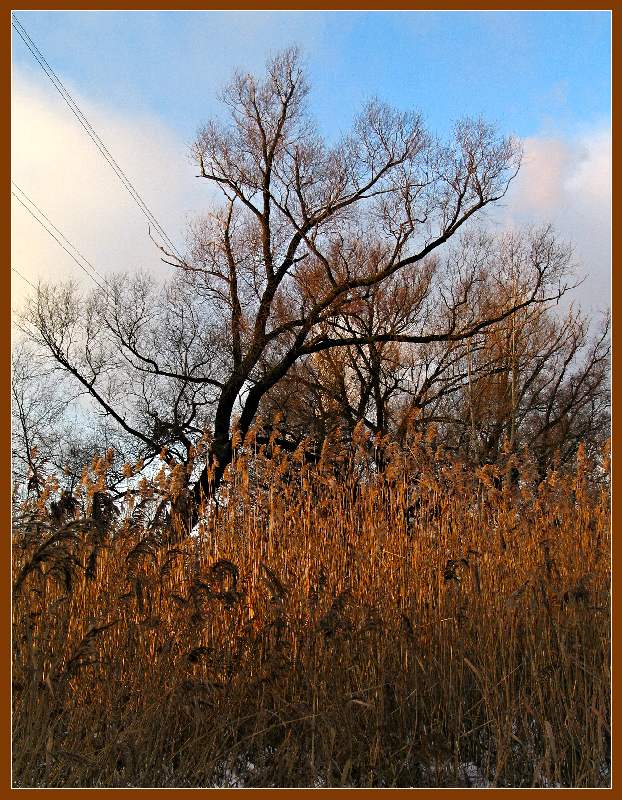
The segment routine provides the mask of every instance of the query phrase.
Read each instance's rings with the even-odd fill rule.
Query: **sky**
[[[481,115],[524,141],[524,166],[502,205],[490,215],[490,225],[504,227],[552,222],[561,237],[574,245],[579,274],[586,276],[577,298],[588,312],[606,307],[610,303],[611,169],[610,65],[611,26],[609,12],[266,12],[73,12],[19,11],[18,18],[174,242],[181,246],[189,220],[210,206],[210,194],[187,155],[199,125],[221,113],[217,93],[236,68],[260,73],[269,54],[297,43],[305,57],[311,89],[308,107],[329,142],[345,132],[366,99],[376,96],[403,110],[419,110],[432,134],[446,135],[459,117]],[[147,232],[147,222],[20,39],[13,32],[12,179],[101,273],[142,268],[166,274]],[[12,263],[29,281],[86,276],[14,198],[12,205]],[[12,272],[12,307],[19,307],[29,286]]]

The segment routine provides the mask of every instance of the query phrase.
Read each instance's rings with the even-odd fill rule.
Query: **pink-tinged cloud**
[[[611,130],[607,124],[567,138],[546,136],[524,139],[524,156],[521,170],[506,197],[504,209],[496,214],[495,218],[499,223],[511,225],[553,223],[560,237],[573,244],[578,276],[586,276],[577,298],[587,310],[605,309],[610,303],[611,253],[611,198],[612,182],[611,159]]]

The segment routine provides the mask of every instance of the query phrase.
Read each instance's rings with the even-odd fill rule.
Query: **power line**
[[[32,217],[56,242],[72,259],[78,266],[102,291],[107,298],[111,299],[108,294],[105,287],[87,270],[81,262],[63,243],[52,231],[15,192],[11,192],[12,196],[25,208]],[[53,226],[59,233],[62,238],[72,247],[74,247],[55,226]],[[73,249],[78,253],[77,247]],[[86,263],[90,263],[85,259]]]
[[[36,291],[37,289],[31,281],[22,274],[19,270],[14,267],[11,267],[11,270],[17,274],[24,281],[28,284]]]
[[[72,112],[96,146],[147,219],[180,260],[183,260],[177,248],[146,204],[126,174],[114,158],[107,147],[92,126],[60,79],[14,13],[12,15],[12,25],[26,46],[64,100]]]
[[[102,155],[116,174],[148,220],[181,259],[181,257],[175,246],[136,189],[129,178],[114,158],[105,144],[93,128],[69,92],[37,46],[31,38],[18,18],[13,13],[12,18],[13,26],[56,89],[63,98],[86,132],[95,144]]]
[[[27,195],[25,191],[18,186],[14,180],[10,181],[14,186],[27,201],[30,205],[34,207],[40,216],[47,221],[52,228],[56,231],[66,244],[70,246],[85,264],[111,289],[110,285],[107,280],[81,252],[63,233],[52,221],[38,205]],[[20,203],[20,198],[13,192],[12,193]],[[93,275],[88,275],[94,280]]]

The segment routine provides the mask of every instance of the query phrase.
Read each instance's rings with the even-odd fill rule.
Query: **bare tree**
[[[527,447],[536,455],[541,477],[554,461],[558,466],[569,465],[580,443],[597,450],[609,436],[609,364],[610,348],[608,315],[603,318],[592,335],[586,317],[571,308],[564,316],[556,317],[534,308],[517,315],[517,319],[505,325],[494,345],[496,359],[499,366],[493,381],[474,386],[474,398],[479,460],[493,461],[497,459],[505,440],[512,451]]]
[[[68,400],[50,372],[37,363],[36,355],[26,342],[18,340],[13,347],[12,358],[11,402],[12,414],[12,468],[14,479],[39,495],[43,480],[43,476],[52,453],[57,448],[61,434],[61,427],[58,423],[67,408]]]
[[[108,414],[93,414],[93,408],[81,402],[89,396],[79,384],[71,380],[71,376],[42,350],[22,338],[17,338],[12,348],[12,473],[18,495],[34,493],[38,495],[48,478],[54,478],[60,487],[71,492],[83,477],[85,468],[98,456],[105,452],[114,454],[110,461],[107,477],[108,488],[115,494],[124,492],[123,464],[141,459],[146,466],[153,460],[155,454],[142,452],[135,437],[125,434]]]
[[[319,442],[337,428],[351,430],[361,420],[372,433],[401,436],[411,424],[421,428],[433,423],[442,427],[445,442],[464,458],[476,461],[495,459],[505,441],[513,449],[524,442],[527,425],[532,441],[535,434],[533,423],[535,409],[547,387],[553,387],[556,403],[570,373],[579,369],[580,349],[587,347],[587,322],[579,315],[559,317],[557,305],[542,303],[530,305],[470,338],[419,344],[385,341],[353,345],[316,354],[300,362],[264,399],[265,416],[280,412],[284,428],[299,435],[310,434]],[[440,286],[471,282],[471,307],[461,310],[473,319],[487,318],[530,294],[534,263],[546,260],[561,279],[573,277],[572,252],[546,227],[496,236],[479,230],[459,237],[437,262],[418,272],[419,282],[405,274],[372,288],[359,309],[332,322],[334,336],[345,331],[351,335],[384,332],[403,335],[427,320],[427,327],[443,330],[451,324],[447,316],[455,313],[454,303],[443,302]],[[599,336],[597,349],[581,368],[589,372],[582,384],[594,401],[606,384],[606,340]],[[566,374],[561,382],[543,380],[558,368],[561,350]],[[588,399],[575,393],[567,414]]]
[[[478,270],[457,268],[428,289],[428,308],[400,332],[394,327],[361,327],[356,317],[369,294],[403,274],[425,286],[431,257],[469,221],[504,195],[521,162],[519,145],[479,119],[458,122],[452,140],[444,144],[426,133],[420,115],[398,112],[375,100],[367,104],[348,135],[332,147],[323,142],[306,111],[307,86],[296,49],[290,49],[270,60],[264,80],[238,73],[222,94],[228,121],[211,121],[200,130],[192,150],[201,178],[219,188],[223,202],[192,227],[187,256],[181,259],[160,247],[177,274],[161,293],[146,278],[117,277],[106,294],[84,298],[67,286],[41,288],[31,304],[24,325],[105,413],[152,454],[166,445],[174,458],[190,459],[194,442],[208,427],[211,441],[210,460],[194,482],[195,516],[201,500],[215,492],[231,459],[234,426],[243,438],[253,423],[263,398],[298,362],[314,354],[348,346],[379,346],[388,342],[424,343],[465,341],[527,307],[562,295],[553,245],[543,239],[541,257],[532,259],[528,293],[487,310],[475,300],[481,283]],[[445,310],[440,328],[431,307],[441,302]],[[335,321],[346,321],[337,332]]]

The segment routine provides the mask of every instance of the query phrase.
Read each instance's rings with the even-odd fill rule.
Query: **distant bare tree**
[[[306,434],[319,443],[336,428],[351,430],[361,420],[370,432],[400,437],[412,424],[421,429],[432,423],[441,429],[443,442],[463,458],[476,462],[496,460],[504,444],[514,451],[527,443],[538,449],[543,465],[549,462],[558,446],[569,457],[580,439],[602,439],[607,433],[608,324],[591,343],[586,319],[574,312],[561,317],[555,304],[533,304],[470,338],[419,344],[384,341],[325,351],[304,359],[264,398],[264,416],[281,413],[284,428],[300,437]],[[406,333],[427,317],[429,327],[446,328],[454,306],[438,297],[438,286],[456,283],[456,275],[478,284],[477,291],[471,291],[472,307],[462,311],[476,318],[486,318],[529,294],[533,263],[548,260],[560,276],[572,277],[571,249],[557,242],[550,227],[496,236],[480,232],[461,237],[432,268],[418,274],[419,280],[395,280],[373,287],[358,310],[333,322],[333,331],[372,335],[378,332]]]
[[[30,342],[19,337],[14,343],[12,351],[12,470],[15,486],[19,493],[39,493],[48,477],[55,477],[65,489],[72,491],[82,478],[84,470],[97,455],[113,450],[115,455],[108,472],[108,486],[114,493],[124,482],[122,465],[126,462],[138,460],[142,455],[134,437],[127,435],[105,414],[97,414],[94,420],[92,410],[80,404],[84,393],[70,376]],[[143,463],[148,464],[154,456],[145,455]]]
[[[68,399],[64,396],[52,374],[38,363],[36,356],[25,341],[17,341],[13,347],[12,358],[11,402],[12,414],[12,467],[14,479],[27,486],[28,491],[39,493],[48,461],[58,444],[61,431],[58,422],[66,410]]]
[[[568,466],[582,441],[586,446],[598,449],[609,436],[610,416],[609,365],[610,349],[608,316],[603,319],[594,334],[590,336],[588,319],[571,309],[562,317],[547,314],[545,310],[532,308],[501,327],[494,340],[488,342],[488,358],[496,367],[489,375],[479,373],[456,399],[453,412],[456,433],[461,429],[471,455],[475,460],[495,462],[506,443],[513,452],[527,446],[536,457],[542,477],[553,461]],[[474,353],[472,362],[476,370],[481,353]]]

